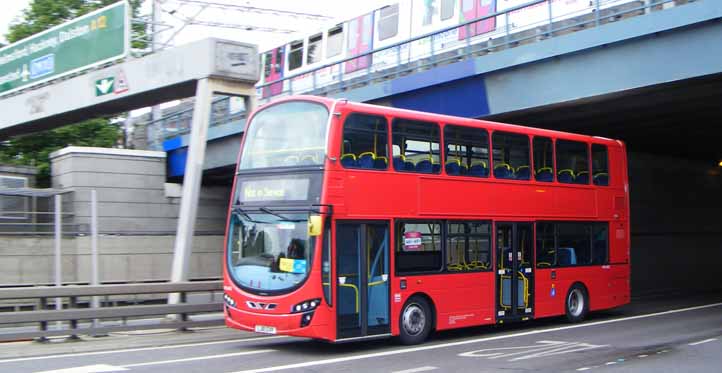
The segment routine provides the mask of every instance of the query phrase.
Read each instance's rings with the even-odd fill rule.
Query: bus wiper
[[[284,221],[295,222],[301,222],[304,220],[295,219],[291,219],[283,215],[274,212],[267,208],[263,207],[262,207],[258,209],[263,212],[274,216]]]

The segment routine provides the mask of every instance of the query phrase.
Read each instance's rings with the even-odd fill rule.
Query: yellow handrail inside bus
[[[359,292],[358,287],[352,284],[339,284],[340,287],[348,287],[352,288],[355,292],[355,313],[359,313]]]

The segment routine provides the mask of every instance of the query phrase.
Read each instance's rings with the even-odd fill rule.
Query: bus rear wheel
[[[577,283],[570,288],[567,294],[565,303],[566,315],[567,319],[572,323],[581,322],[587,315],[589,308],[589,302],[586,290],[581,284]]]
[[[412,296],[406,303],[403,308],[399,319],[400,325],[400,342],[407,345],[419,344],[426,340],[430,332],[432,323],[432,316],[428,302],[424,298],[417,296]]]

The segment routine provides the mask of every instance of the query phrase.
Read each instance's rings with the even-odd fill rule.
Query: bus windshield
[[[327,125],[329,113],[325,106],[307,101],[291,101],[271,106],[261,111],[254,116],[248,128],[246,135],[246,140],[242,153],[239,169],[253,169],[260,168],[323,164],[325,154]]]
[[[267,210],[262,213],[245,213],[241,211],[234,211],[231,217],[228,235],[228,272],[237,284],[251,291],[271,291],[276,292],[294,288],[304,281],[310,271],[315,238],[308,235],[307,226],[308,213],[277,213]]]

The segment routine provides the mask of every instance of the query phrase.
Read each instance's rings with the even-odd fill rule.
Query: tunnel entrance
[[[722,74],[666,84],[550,106],[499,114],[483,119],[619,139],[628,144],[632,245],[631,251],[632,271],[632,292],[634,296],[675,292],[702,292],[721,289],[722,285],[714,265],[722,262],[722,134]]]

